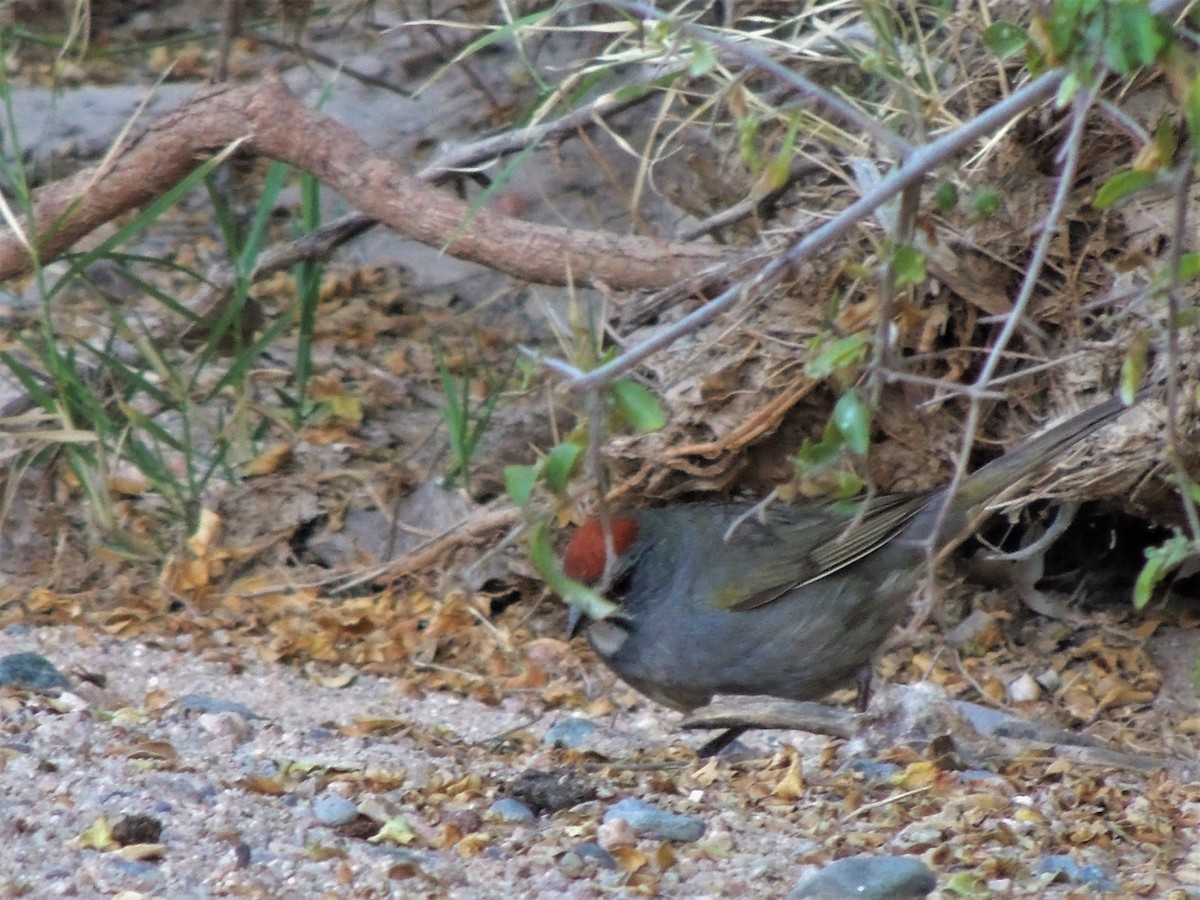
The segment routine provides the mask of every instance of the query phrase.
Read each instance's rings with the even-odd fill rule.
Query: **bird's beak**
[[[569,604],[567,632],[567,641],[572,640],[582,631],[585,619],[583,612],[575,604]]]

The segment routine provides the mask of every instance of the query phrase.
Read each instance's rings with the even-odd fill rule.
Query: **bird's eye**
[[[633,570],[630,566],[617,575],[609,591],[610,596],[617,599],[622,598],[629,593],[632,587],[633,575]]]

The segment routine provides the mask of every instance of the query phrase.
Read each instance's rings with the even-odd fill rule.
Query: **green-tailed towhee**
[[[617,675],[651,699],[685,712],[707,703],[714,694],[759,694],[799,700],[814,700],[868,672],[872,657],[905,611],[926,559],[925,543],[936,523],[946,488],[918,494],[873,496],[858,518],[829,504],[772,505],[759,512],[753,502],[702,502],[640,511],[612,518],[610,526],[614,556],[608,594],[621,607],[619,615],[589,624],[590,644]],[[949,503],[940,532],[939,548],[960,539],[987,502],[1019,479],[1033,473],[1126,408],[1113,397],[1053,427],[966,477]],[[593,585],[602,579],[606,562],[604,528],[595,520],[583,524],[568,542],[563,561],[567,575]]]

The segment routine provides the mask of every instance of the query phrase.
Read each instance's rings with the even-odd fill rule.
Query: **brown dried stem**
[[[724,252],[711,245],[629,237],[530,223],[483,209],[472,212],[471,207],[410,175],[395,163],[374,153],[354,132],[300,104],[276,75],[251,86],[212,86],[120,146],[106,162],[39,190],[34,200],[32,220],[21,223],[43,262],[61,253],[98,226],[126,210],[147,203],[187,176],[199,158],[243,138],[243,148],[311,173],[362,211],[410,238],[527,281],[549,284],[602,284],[615,289],[657,288],[686,279],[723,258]],[[16,276],[33,267],[29,252],[17,232],[0,236],[0,280]]]

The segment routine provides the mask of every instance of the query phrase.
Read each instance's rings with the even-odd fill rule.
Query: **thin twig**
[[[963,439],[952,479],[942,496],[934,523],[926,540],[928,585],[935,584],[935,571],[939,556],[934,550],[955,496],[967,472],[970,454],[981,418],[981,397],[978,392],[990,386],[993,375],[1033,295],[1064,212],[1077,173],[1082,134],[1088,110],[1094,101],[1100,82],[1098,77],[1094,83],[1076,93],[1072,107],[1071,125],[1063,144],[1065,154],[1056,190],[1017,297],[1007,320],[972,385],[963,432]],[[905,629],[910,632],[922,622],[932,609],[932,599],[928,598]]]
[[[1185,240],[1188,233],[1188,197],[1193,178],[1192,154],[1189,146],[1185,151],[1175,179],[1175,194],[1173,235],[1166,262],[1168,269],[1168,281],[1166,293],[1168,303],[1167,368],[1168,455],[1179,482],[1178,493],[1182,501],[1193,543],[1200,544],[1200,517],[1189,486],[1193,482],[1182,460],[1179,431],[1179,377],[1180,353],[1179,342],[1180,314],[1181,266]]]
[[[689,334],[746,298],[759,295],[777,282],[794,266],[828,246],[848,232],[877,208],[956,154],[1027,109],[1054,95],[1066,73],[1064,69],[1054,69],[1045,73],[964,125],[912,153],[904,164],[836,216],[793,244],[790,249],[773,257],[754,275],[745,281],[732,286],[673,325],[662,329],[601,366],[568,382],[570,390],[581,392],[607,383],[640,363],[644,359]]]
[[[849,127],[867,135],[900,157],[907,155],[913,148],[903,137],[886,128],[851,102],[809,79],[757,49],[723,35],[714,29],[678,20],[673,12],[660,10],[651,5],[633,0],[608,0],[603,5],[620,8],[646,19],[669,22],[677,28],[679,33],[702,41],[790,85]]]

